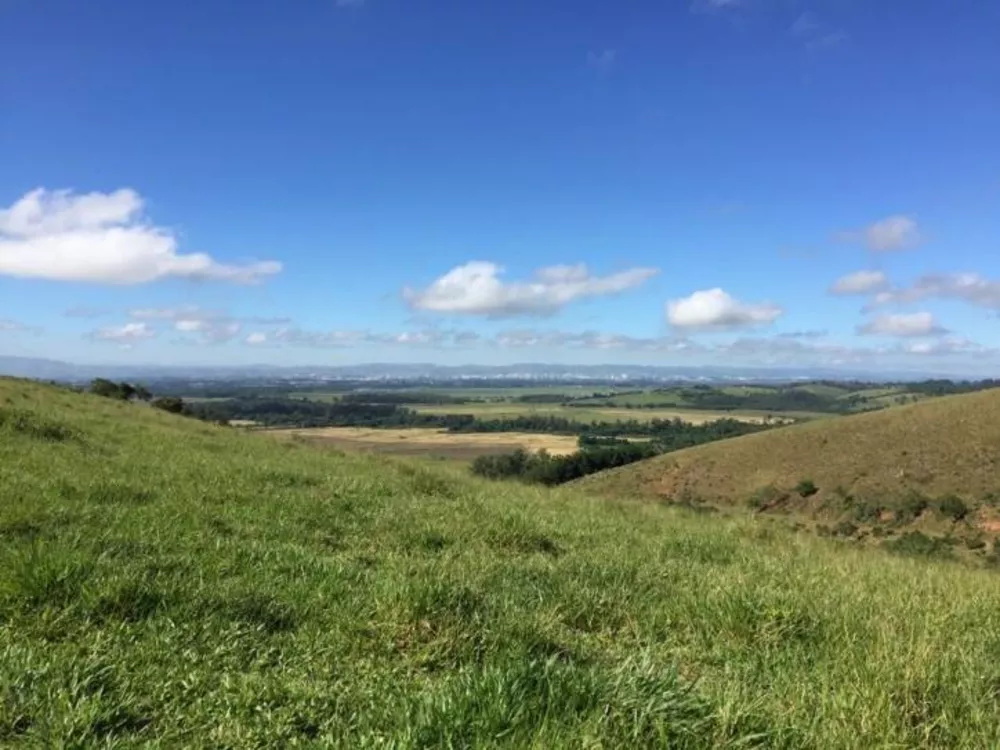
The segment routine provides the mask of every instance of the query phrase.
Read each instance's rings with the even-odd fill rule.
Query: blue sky
[[[844,365],[988,373],[1000,363],[1000,54],[1000,6],[986,0],[632,0],[478,0],[207,0],[198,3],[50,0],[5,0],[0,15],[0,354],[56,357],[81,362],[331,364],[382,361],[501,363],[521,361]]]

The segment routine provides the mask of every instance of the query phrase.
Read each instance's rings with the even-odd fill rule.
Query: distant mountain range
[[[595,365],[574,365],[527,363],[492,366],[480,365],[444,366],[427,363],[411,364],[381,363],[335,366],[284,366],[260,364],[235,366],[149,365],[110,364],[104,365],[87,365],[40,358],[0,356],[0,375],[70,382],[83,382],[97,377],[144,380],[184,379],[215,380],[319,381],[326,380],[412,380],[416,381],[515,380],[602,382],[660,381],[725,382],[741,381],[772,382],[815,380],[911,381],[934,377],[955,378],[954,374],[905,371],[872,371],[801,367],[725,367],[717,366],[679,367],[603,364]]]

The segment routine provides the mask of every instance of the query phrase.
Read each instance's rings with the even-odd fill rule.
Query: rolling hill
[[[973,507],[982,506],[987,517],[1000,495],[1000,388],[978,393],[944,397],[881,411],[801,424],[687,449],[593,476],[580,482],[590,490],[618,495],[636,495],[726,504],[758,503],[762,508],[778,507],[814,510],[828,506],[835,509],[838,501],[883,505],[888,512],[918,496],[931,500],[954,495]]]
[[[0,741],[3,747],[366,747],[979,748],[1000,746],[1000,575],[963,565],[852,547],[788,531],[765,518],[702,516],[652,503],[611,503],[571,488],[553,491],[475,480],[456,470],[383,457],[348,455],[219,427],[130,404],[11,379],[0,379]],[[983,436],[970,423],[944,434]],[[971,421],[987,405],[973,399],[965,413]]]

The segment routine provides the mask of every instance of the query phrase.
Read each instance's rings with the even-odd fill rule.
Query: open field
[[[760,518],[698,515],[653,503],[607,501],[570,488],[554,491],[473,480],[459,470],[380,456],[345,454],[20,381],[0,380],[0,743],[7,747],[250,747],[769,748],[992,748],[1000,744],[1000,574],[952,563],[901,557],[792,533]],[[970,426],[964,450],[981,435]]]
[[[527,433],[452,433],[435,429],[376,429],[347,427],[343,428],[316,428],[266,431],[268,435],[279,437],[292,437],[344,450],[380,453],[392,455],[450,459],[469,462],[479,456],[510,452],[518,448],[534,452],[543,449],[554,455],[567,455],[577,450],[577,437]]]
[[[631,409],[608,407],[585,408],[554,405],[525,404],[506,402],[500,403],[413,406],[416,411],[432,414],[471,414],[483,419],[528,416],[555,416],[582,422],[638,420],[647,422],[656,419],[677,419],[694,424],[701,424],[725,418],[754,423],[765,423],[767,415],[759,413],[687,410],[679,409]]]

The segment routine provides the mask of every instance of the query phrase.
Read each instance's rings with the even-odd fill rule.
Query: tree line
[[[471,467],[473,473],[483,477],[498,480],[514,479],[525,482],[551,486],[561,484],[598,472],[632,463],[655,456],[663,452],[655,441],[644,442],[619,441],[615,444],[598,444],[584,445],[572,455],[554,456],[543,450],[534,454],[521,449],[508,454],[492,456],[482,456],[475,459]]]
[[[90,384],[87,390],[92,394],[115,400],[126,401],[136,401],[148,403],[151,407],[178,414],[185,413],[185,404],[181,398],[170,396],[155,398],[150,390],[141,384],[134,384],[126,382],[117,382],[102,378],[95,378]]]
[[[472,414],[429,414],[406,408],[397,404],[338,402],[328,403],[294,399],[232,399],[223,401],[188,403],[184,412],[210,422],[251,421],[263,426],[279,427],[347,427],[392,428],[417,427],[442,429],[458,433],[522,432],[610,437],[650,437],[676,448],[694,445],[709,439],[723,439],[761,430],[765,426],[728,419],[723,419],[697,425],[675,419],[627,420],[584,422],[553,415],[528,415],[482,418]]]
[[[595,473],[622,466],[681,449],[732,437],[767,428],[728,420],[700,425],[691,425],[673,420],[661,420],[657,431],[647,440],[628,440],[618,437],[583,434],[578,438],[578,450],[570,455],[554,456],[543,450],[534,454],[522,449],[503,455],[483,456],[475,459],[471,467],[473,473],[486,478],[501,480],[515,480],[552,486],[564,483]]]

